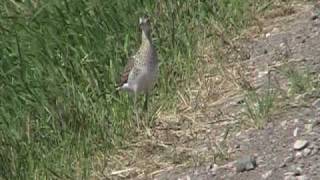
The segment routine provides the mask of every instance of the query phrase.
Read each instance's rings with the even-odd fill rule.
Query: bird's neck
[[[151,41],[151,33],[150,32],[142,31],[142,37],[141,46],[143,47],[150,46],[152,42]]]

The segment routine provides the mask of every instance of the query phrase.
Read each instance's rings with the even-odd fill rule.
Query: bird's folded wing
[[[127,83],[129,74],[130,74],[130,72],[132,69],[134,65],[134,57],[130,57],[128,60],[128,61],[121,75],[120,80],[117,85],[117,87],[121,87],[123,84]]]

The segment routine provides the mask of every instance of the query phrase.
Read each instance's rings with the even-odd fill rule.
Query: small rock
[[[304,39],[300,42],[303,43],[307,42],[306,41],[306,39]]]
[[[306,147],[303,151],[303,156],[307,156],[311,153],[311,149],[307,148]]]
[[[271,170],[268,171],[262,175],[263,180],[264,179],[267,179],[272,175],[273,171]]]
[[[297,127],[296,127],[293,133],[293,136],[296,137],[298,133],[299,128]]]
[[[211,172],[215,172],[213,173],[215,174],[219,167],[217,164],[214,164],[211,170]]]
[[[245,156],[237,160],[235,164],[236,170],[236,172],[242,172],[252,170],[256,168],[257,166],[256,160],[255,157],[247,155],[248,156]]]
[[[212,164],[214,165],[210,165],[208,168],[208,172],[209,171],[211,175],[216,175],[218,168],[219,168],[217,164]]]
[[[271,36],[271,33],[266,33],[265,37],[267,38]]]
[[[296,159],[300,159],[303,155],[301,151],[300,151],[296,153],[295,157]]]
[[[294,150],[301,150],[308,146],[308,141],[304,140],[297,140],[294,144],[293,146]]]

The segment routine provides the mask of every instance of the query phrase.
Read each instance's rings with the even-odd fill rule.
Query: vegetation
[[[209,36],[202,28],[213,23],[220,25],[227,34],[236,33],[251,23],[255,11],[267,7],[268,1],[221,0],[187,1],[183,0],[133,1],[93,0],[89,1],[81,0],[74,1],[68,0],[60,1],[45,0],[41,1],[33,0],[9,0],[0,2],[0,159],[0,177],[7,179],[72,179],[87,178],[94,173],[94,157],[99,153],[107,154],[132,134],[135,133],[132,118],[132,106],[128,95],[115,93],[114,86],[126,60],[138,47],[139,35],[136,24],[139,16],[146,13],[153,18],[154,38],[161,63],[161,75],[151,101],[154,112],[159,106],[174,107],[175,91],[191,80],[197,66],[195,47],[198,41]]]
[[[246,95],[245,100],[246,114],[250,121],[250,124],[257,128],[263,128],[265,124],[269,118],[273,108],[274,108],[275,101],[276,95],[275,90],[269,89],[264,92],[261,94],[256,93],[258,92],[253,91],[249,91]]]
[[[312,79],[312,74],[305,70],[300,70],[296,68],[292,67],[286,67],[286,66],[282,68],[280,72],[282,72],[288,80],[288,85],[289,87],[288,91],[288,95],[291,96],[295,94],[299,94],[312,90],[313,86]]]

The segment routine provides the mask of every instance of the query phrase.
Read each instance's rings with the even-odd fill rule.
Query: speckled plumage
[[[130,91],[136,93],[146,93],[151,90],[156,80],[158,72],[158,63],[156,51],[152,43],[151,36],[151,26],[148,18],[140,18],[140,27],[142,31],[142,35],[141,44],[139,49],[135,55],[129,58],[127,65],[126,65],[122,74],[120,83],[118,85],[118,89]]]

